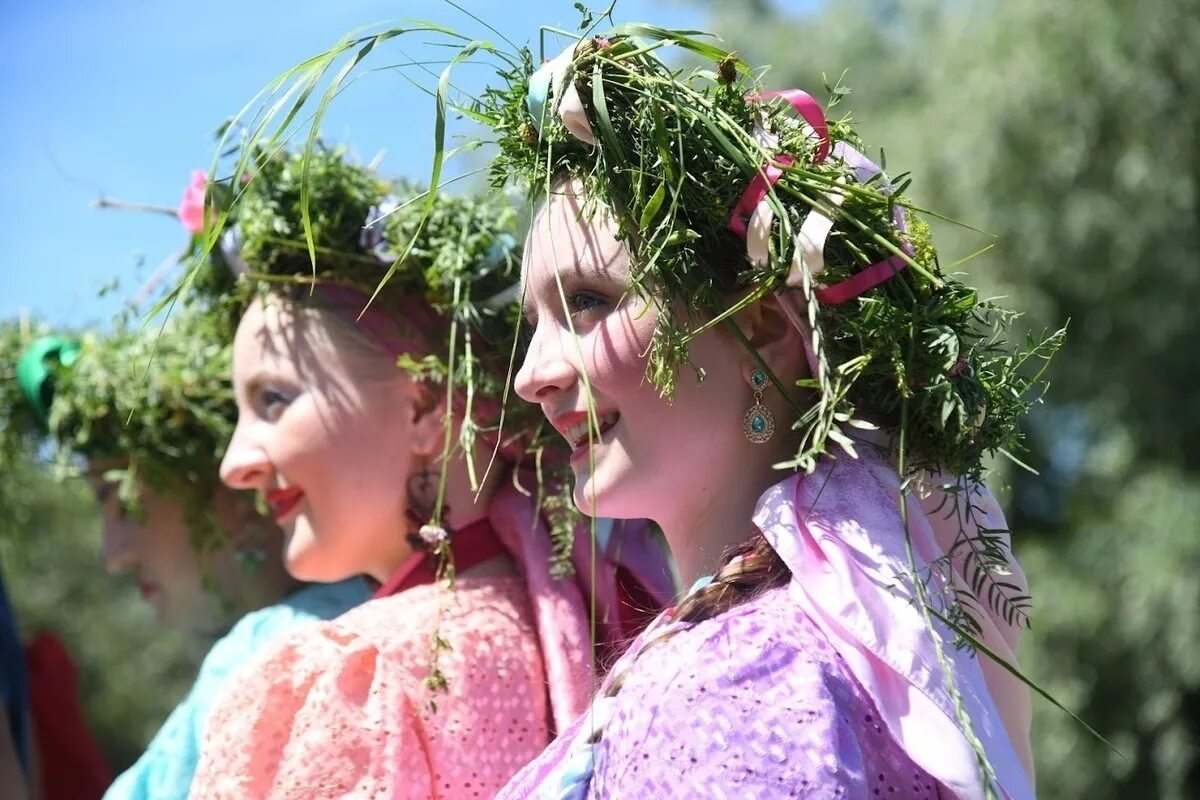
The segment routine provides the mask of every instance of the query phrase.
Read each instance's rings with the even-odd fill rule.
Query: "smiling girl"
[[[335,617],[367,597],[362,581],[302,588],[282,567],[280,528],[257,513],[249,496],[222,486],[214,477],[236,413],[226,375],[231,350],[212,309],[196,304],[176,313],[160,332],[157,326],[143,334],[121,327],[106,335],[90,333],[80,339],[47,335],[27,343],[14,373],[25,402],[21,408],[4,409],[6,444],[35,448],[48,427],[53,451],[68,470],[83,461],[103,517],[102,565],[111,573],[130,575],[165,627],[215,639],[185,700],[172,711],[141,757],[108,788],[105,798],[186,798],[212,702],[230,674],[273,639],[304,624]]]
[[[661,525],[689,592],[628,648],[586,713],[498,795],[503,798],[1033,797],[1028,692],[1012,671],[1029,597],[999,508],[981,481],[984,455],[1015,446],[1020,419],[1037,394],[1037,376],[1020,371],[1050,357],[1058,337],[1015,349],[1002,338],[1010,316],[940,270],[927,228],[903,195],[864,154],[847,120],[834,120],[804,91],[764,92],[748,64],[688,34],[638,24],[581,42],[534,71],[532,57],[489,91],[479,117],[495,122],[501,154],[492,175],[517,178],[539,203],[522,264],[523,309],[532,335],[515,383],[520,396],[537,406],[571,446],[575,504],[588,515],[651,518]],[[662,45],[679,45],[715,61],[711,69],[675,70],[657,59]]]
[[[513,420],[498,430],[501,387],[511,345],[515,215],[497,198],[440,198],[429,220],[419,221],[424,196],[409,187],[392,188],[330,149],[312,153],[310,194],[316,257],[315,276],[301,233],[299,157],[261,162],[235,208],[219,257],[243,274],[241,286],[252,290],[236,333],[232,370],[240,418],[220,473],[227,485],[260,491],[285,535],[286,566],[296,577],[327,581],[362,572],[379,584],[374,599],[339,619],[290,638],[243,672],[215,711],[193,798],[327,797],[488,798],[587,704],[594,668],[584,590],[610,602],[598,609],[601,644],[636,634],[638,620],[623,613],[632,592],[645,604],[669,591],[666,570],[639,526],[619,527],[607,540],[621,564],[601,552],[599,563],[580,559],[575,581],[550,574],[556,544],[538,507],[539,481],[519,464],[531,431]],[[368,307],[374,287],[400,253],[397,273]],[[648,568],[644,580],[632,580],[627,566]]]

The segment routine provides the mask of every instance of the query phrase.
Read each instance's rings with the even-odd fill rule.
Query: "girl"
[[[164,626],[215,639],[185,700],[174,709],[139,760],[112,783],[105,798],[186,798],[212,701],[231,673],[272,639],[303,624],[336,616],[367,597],[362,581],[303,588],[285,573],[279,553],[283,536],[277,526],[257,513],[248,497],[211,480],[233,425],[235,409],[225,375],[229,359],[228,336],[218,337],[214,309],[193,305],[173,316],[160,333],[157,326],[142,334],[120,327],[109,335],[89,334],[80,339],[49,335],[30,342],[13,373],[26,405],[5,410],[7,445],[36,446],[47,424],[60,462],[69,467],[83,455],[103,519],[103,565],[109,572],[130,574]],[[53,764],[53,753],[42,757]]]
[[[590,710],[498,795],[503,798],[1033,797],[1027,691],[1010,672],[1029,599],[999,509],[980,481],[983,455],[1012,445],[1035,383],[1016,368],[1049,357],[1058,337],[1016,352],[1002,340],[1007,316],[939,269],[927,227],[860,147],[847,121],[833,120],[803,91],[764,92],[739,58],[677,31],[631,26],[581,43],[540,68],[507,72],[508,84],[488,92],[481,116],[495,122],[501,153],[493,174],[516,177],[541,199],[522,264],[524,311],[533,334],[515,385],[573,448],[574,501],[587,515],[651,518],[661,525],[690,592],[641,636],[614,667]],[[662,44],[677,44],[716,61],[709,70],[674,71],[656,59]]]
[[[301,231],[302,160],[288,156],[261,162],[235,207],[218,258],[233,266],[250,295],[235,338],[233,369],[240,419],[220,473],[228,486],[258,490],[285,532],[286,563],[293,575],[310,580],[335,580],[361,571],[379,586],[372,600],[337,620],[291,637],[241,673],[214,713],[193,798],[489,797],[584,707],[593,682],[588,618],[580,585],[551,575],[555,557],[569,561],[571,523],[560,500],[543,519],[536,505],[542,487],[518,462],[526,433],[517,422],[498,429],[501,388],[515,312],[511,301],[514,214],[492,198],[441,198],[423,221],[424,194],[398,186],[399,199],[369,171],[347,164],[339,152],[320,149],[311,154],[309,198],[315,269]],[[621,610],[667,594],[667,573],[642,528],[614,530],[597,566],[580,559],[579,571],[610,604],[600,610],[602,640],[631,636],[641,623]],[[623,562],[649,569],[643,582],[632,581],[610,554],[619,552]],[[371,293],[394,260],[397,272],[376,298]]]

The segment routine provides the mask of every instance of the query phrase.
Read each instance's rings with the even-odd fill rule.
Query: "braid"
[[[745,602],[768,590],[785,584],[791,577],[790,571],[760,531],[756,531],[750,538],[728,550],[723,565],[709,584],[685,598],[675,609],[672,621],[693,623],[712,618]]]
[[[688,623],[687,627],[730,610],[769,590],[786,584],[791,576],[790,570],[766,540],[761,531],[756,531],[751,537],[726,551],[724,562],[710,583],[689,595],[675,609],[671,619],[671,623]],[[660,629],[648,638],[620,672],[613,674],[602,695],[603,699],[614,697],[620,692],[634,664],[649,649],[664,642],[684,629],[676,625]],[[598,742],[604,732],[600,728],[590,741]]]

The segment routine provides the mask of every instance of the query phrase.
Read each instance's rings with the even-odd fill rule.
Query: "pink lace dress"
[[[544,748],[550,738],[545,678],[532,609],[520,578],[461,578],[453,592],[431,583],[367,603],[336,620],[294,636],[242,673],[211,714],[201,762],[192,785],[191,798],[250,800],[258,798],[491,798],[509,777]],[[424,684],[430,662],[430,641],[440,614],[440,634],[453,644],[438,660],[448,689],[433,696]]]
[[[640,525],[607,526],[595,553],[577,561],[575,579],[558,579],[549,574],[551,547],[545,527],[534,515],[532,500],[509,485],[493,499],[488,516],[492,529],[518,566],[521,577],[459,578],[453,590],[431,582],[372,600],[333,621],[305,628],[238,672],[213,708],[190,796],[196,800],[313,800],[337,797],[460,800],[490,797],[584,710],[596,683],[586,596],[597,597],[598,649],[602,652],[638,634],[621,607],[630,596],[661,605],[671,589],[665,560]],[[433,695],[427,687],[434,630],[450,645],[438,658],[447,688]]]

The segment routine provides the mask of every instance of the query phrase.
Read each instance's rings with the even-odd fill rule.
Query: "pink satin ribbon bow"
[[[766,266],[769,259],[769,236],[775,214],[767,198],[772,188],[795,158],[786,154],[778,154],[766,163],[751,180],[731,213],[729,228],[747,242],[747,254],[758,266]],[[805,122],[818,142],[812,163],[822,163],[831,153],[852,167],[855,181],[862,184],[881,174],[882,170],[853,147],[841,141],[834,146],[829,139],[828,126],[823,110],[813,97],[797,88],[750,95],[745,99],[755,102],[777,98],[786,100]],[[787,286],[796,287],[803,285],[801,270],[806,269],[815,280],[824,268],[824,246],[834,222],[824,213],[813,208],[806,217],[796,238],[792,267],[787,278]],[[871,265],[844,281],[816,291],[817,301],[827,304],[844,303],[883,283],[906,266],[905,259],[897,255]],[[764,147],[775,147],[778,137],[760,128],[757,135]],[[846,196],[834,190],[827,196],[832,205],[840,205]],[[894,220],[901,231],[905,229],[903,210],[897,207]]]

